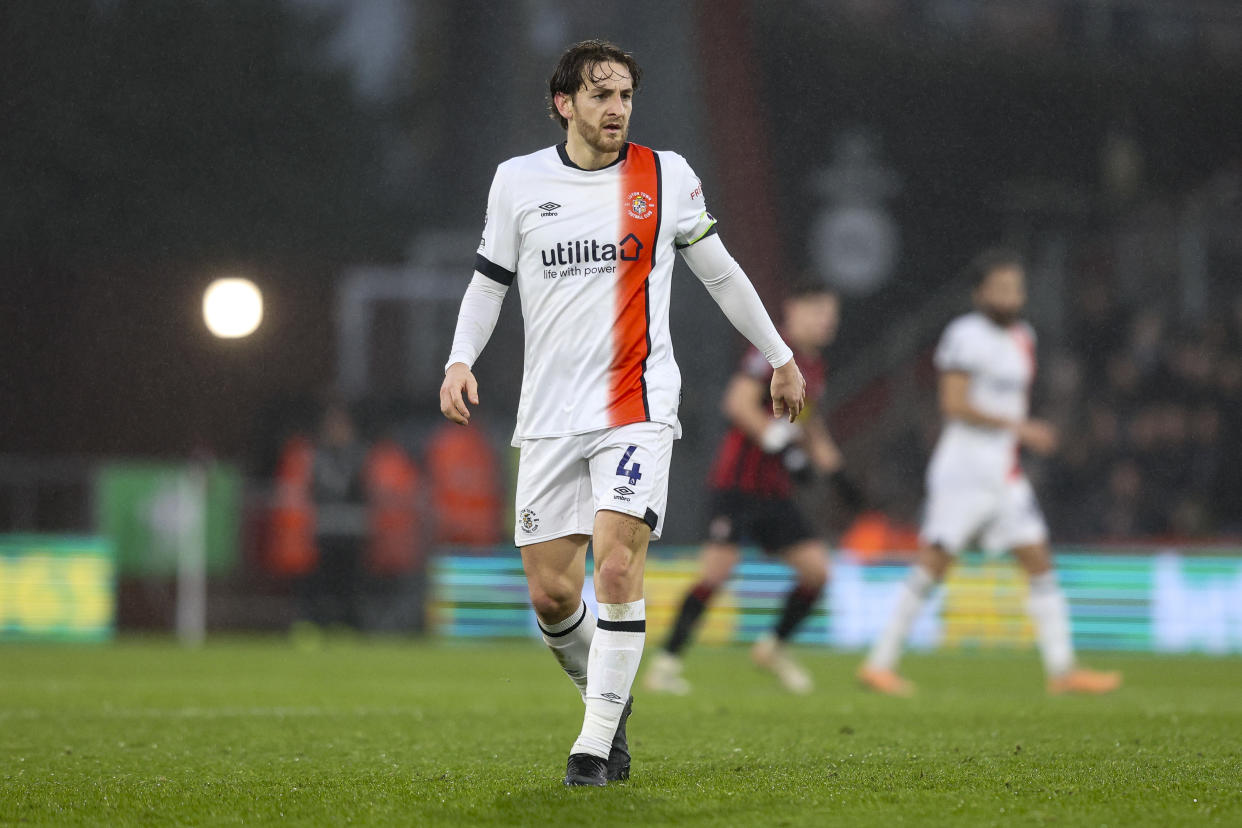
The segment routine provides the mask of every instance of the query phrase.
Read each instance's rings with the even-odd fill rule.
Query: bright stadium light
[[[259,288],[250,280],[237,277],[216,279],[207,287],[203,299],[203,314],[207,328],[218,338],[241,338],[250,335],[258,328],[263,316],[263,299]]]

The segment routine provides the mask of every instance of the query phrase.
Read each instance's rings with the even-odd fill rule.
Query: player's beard
[[[1004,328],[1008,328],[1017,322],[1021,317],[1021,310],[1005,309],[987,306],[983,308],[984,314],[998,326]]]
[[[628,133],[628,122],[622,122],[620,130],[615,137],[604,131],[602,125],[590,125],[577,121],[577,126],[580,136],[594,151],[603,154],[619,152],[621,148],[625,143]]]

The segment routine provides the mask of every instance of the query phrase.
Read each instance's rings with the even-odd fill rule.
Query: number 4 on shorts
[[[628,469],[625,467],[638,447],[634,445],[630,445],[625,451],[618,465],[616,472],[618,476],[628,477],[628,481],[631,485],[635,485],[641,479],[640,468],[640,464],[636,462]]]

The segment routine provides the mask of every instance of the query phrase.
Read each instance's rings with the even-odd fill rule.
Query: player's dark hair
[[[1023,268],[1023,259],[1018,252],[1010,248],[997,246],[985,249],[974,257],[962,271],[964,280],[969,282],[972,288],[978,289],[994,271],[1012,267]]]
[[[596,39],[590,39],[574,44],[562,54],[549,80],[549,92],[547,103],[550,117],[565,130],[569,124],[556,108],[555,97],[559,93],[572,97],[578,91],[586,87],[588,81],[599,82],[608,78],[600,69],[601,64],[612,62],[625,66],[631,78],[634,92],[639,88],[642,72],[633,56],[608,41]]]

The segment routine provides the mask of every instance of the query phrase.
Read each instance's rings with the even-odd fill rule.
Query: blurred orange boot
[[[1058,695],[1075,693],[1096,695],[1109,693],[1118,689],[1122,681],[1121,673],[1117,671],[1098,671],[1082,668],[1076,668],[1064,674],[1048,680],[1048,692],[1052,695]]]
[[[858,670],[857,677],[861,684],[866,688],[885,695],[901,697],[911,697],[915,691],[914,685],[891,670],[869,667],[865,665]]]

